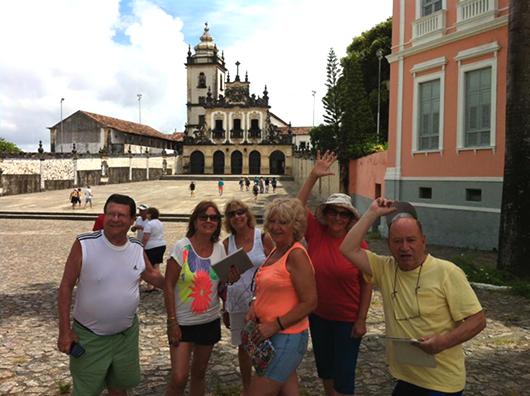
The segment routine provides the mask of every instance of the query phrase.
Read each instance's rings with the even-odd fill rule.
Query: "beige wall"
[[[319,179],[312,191],[313,194],[321,200],[325,200],[331,194],[340,192],[340,187],[339,166],[337,162],[330,167],[330,171],[335,173],[335,175]],[[314,165],[314,159],[296,158],[292,158],[292,167],[293,171],[292,174],[296,183],[302,186],[305,182]]]

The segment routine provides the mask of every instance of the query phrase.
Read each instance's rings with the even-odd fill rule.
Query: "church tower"
[[[218,99],[220,95],[224,95],[226,75],[227,70],[225,66],[224,55],[219,56],[219,52],[213,38],[209,33],[208,23],[206,21],[203,35],[200,38],[200,43],[193,48],[195,52],[193,56],[189,47],[186,65],[187,71],[187,117],[186,132],[191,135],[204,121],[206,99],[210,92],[214,99]]]

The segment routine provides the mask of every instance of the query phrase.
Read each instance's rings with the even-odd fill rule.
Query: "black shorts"
[[[164,255],[166,248],[165,244],[164,246],[156,247],[151,249],[145,250],[145,252],[148,258],[150,263],[153,265],[157,265],[162,263],[163,261]]]
[[[221,340],[221,325],[220,318],[211,322],[195,325],[180,325],[182,337],[181,341],[184,342],[194,343],[198,345],[214,345]]]

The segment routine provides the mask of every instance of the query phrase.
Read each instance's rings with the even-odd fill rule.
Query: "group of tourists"
[[[72,205],[72,209],[75,209],[76,205],[79,205],[79,208],[81,208],[82,200],[81,201],[82,192],[81,188],[74,188],[69,197],[70,198],[70,202]],[[90,186],[87,186],[86,190],[85,191],[85,203],[84,208],[86,209],[89,204],[91,209],[92,207],[92,199],[93,195]]]
[[[247,204],[235,197],[226,203],[223,216],[213,200],[197,203],[190,217],[185,236],[171,248],[164,277],[157,271],[166,247],[158,211],[143,205],[138,206],[141,215],[135,218],[136,206],[131,197],[115,194],[105,203],[104,230],[78,236],[68,258],[59,292],[59,349],[67,354],[80,345],[86,351],[81,357],[70,356],[70,367],[74,383],[74,395],[97,395],[106,387],[110,395],[124,395],[140,382],[137,311],[140,278],[163,291],[167,317],[167,334],[172,368],[166,395],[183,395],[190,380],[190,395],[205,395],[208,362],[215,344],[221,340],[221,321],[230,329],[232,345],[236,345],[244,396],[300,395],[296,371],[306,352],[310,332],[318,375],[322,379],[325,396],[354,395],[357,359],[370,305],[373,283],[381,290],[386,325],[387,355],[391,373],[398,380],[393,396],[460,395],[465,387],[465,371],[462,344],[480,332],[487,325],[484,313],[463,272],[453,264],[425,254],[426,239],[414,208],[410,204],[377,198],[362,218],[346,194],[333,194],[312,212],[306,205],[317,179],[333,174],[328,170],[337,158],[327,151],[316,163],[296,198],[277,198],[265,209],[263,231],[256,227],[256,219]],[[374,222],[384,215],[389,228],[388,246],[391,256],[372,254],[363,238]],[[244,249],[253,265],[242,274],[233,267],[228,273],[228,284],[221,282],[214,265],[239,249]],[[413,362],[403,363],[392,340],[400,340],[435,360],[434,368]],[[258,361],[248,354],[248,343],[269,352]],[[77,281],[73,325],[70,320],[72,292]],[[126,235],[131,227],[142,241]],[[229,234],[220,242],[221,228]],[[301,242],[305,238],[307,250]]]

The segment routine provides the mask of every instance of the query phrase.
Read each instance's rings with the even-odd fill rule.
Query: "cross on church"
[[[237,68],[237,74],[235,75],[239,76],[239,67],[240,63],[238,60],[235,64]]]

